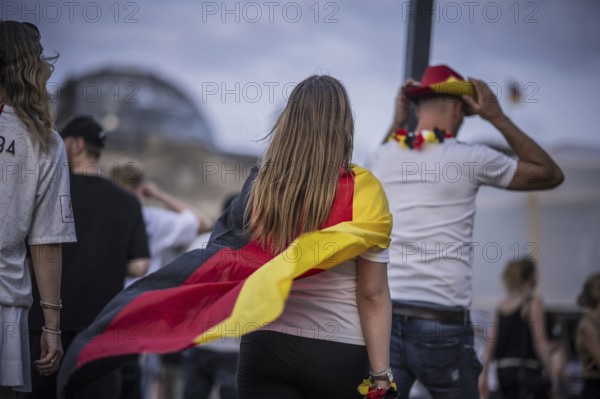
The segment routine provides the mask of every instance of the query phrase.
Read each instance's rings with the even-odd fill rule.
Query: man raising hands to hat
[[[387,193],[394,221],[388,275],[393,304],[393,317],[390,361],[401,398],[407,396],[416,378],[430,391],[434,398],[479,398],[477,383],[481,368],[473,348],[473,331],[470,321],[469,309],[472,299],[472,236],[476,195],[480,186],[487,185],[510,190],[531,190],[548,189],[558,186],[564,179],[560,168],[542,148],[518,128],[503,112],[495,96],[484,82],[476,79],[464,80],[462,76],[445,65],[427,67],[420,83],[410,80],[404,83],[398,95],[393,123],[385,142],[378,148],[366,165],[379,178]],[[465,116],[478,115],[494,125],[506,139],[517,156],[516,160],[484,145],[458,142],[456,137]],[[403,129],[407,119],[409,99],[416,103],[417,128],[412,133]]]

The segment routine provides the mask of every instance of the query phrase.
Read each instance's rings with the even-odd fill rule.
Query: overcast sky
[[[357,1],[208,1],[186,0],[171,1],[147,0],[131,2],[125,0],[57,1],[2,2],[0,18],[32,21],[39,25],[47,53],[60,52],[52,81],[60,84],[66,77],[109,66],[139,67],[171,82],[191,97],[211,123],[219,145],[259,153],[263,147],[253,141],[265,135],[282,106],[293,84],[314,73],[328,73],[342,80],[349,92],[356,120],[355,160],[360,162],[377,144],[389,125],[395,93],[404,75],[407,2],[399,0]],[[431,54],[431,64],[446,63],[465,76],[475,76],[494,83],[501,88],[502,104],[509,115],[533,137],[550,146],[576,142],[600,146],[600,130],[593,119],[599,111],[597,97],[600,92],[600,2],[595,0],[493,1],[444,1],[438,1],[434,21]],[[460,133],[468,141],[488,141],[500,138],[490,126],[474,117],[469,119]],[[519,82],[527,102],[516,106],[508,102],[507,87],[512,79]]]

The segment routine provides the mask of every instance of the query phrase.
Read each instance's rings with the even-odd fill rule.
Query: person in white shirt
[[[71,204],[68,166],[65,148],[59,135],[52,128],[49,97],[45,85],[53,68],[43,53],[39,30],[32,24],[13,21],[0,21],[0,168],[2,175],[0,188],[0,399],[15,398],[15,392],[31,392],[30,351],[28,337],[28,313],[33,301],[30,271],[27,265],[27,246],[30,250],[33,270],[41,295],[41,302],[35,306],[42,306],[44,324],[41,328],[41,358],[33,362],[38,373],[49,376],[58,370],[63,353],[60,337],[60,280],[62,263],[61,243],[77,241]]]
[[[541,147],[519,129],[503,112],[495,96],[484,82],[476,79],[465,80],[457,73],[445,65],[427,67],[421,82],[409,80],[403,84],[396,102],[396,114],[387,141],[378,148],[366,165],[380,180],[387,194],[394,221],[390,250],[389,281],[393,305],[391,364],[401,397],[406,397],[415,380],[419,380],[435,398],[479,398],[477,379],[482,368],[473,349],[473,332],[468,311],[472,298],[472,237],[476,195],[480,186],[487,185],[510,190],[550,189],[562,183],[563,175],[559,167]],[[473,145],[457,141],[456,137],[465,116],[475,114],[490,122],[505,138],[518,158],[513,159],[484,145]],[[409,99],[415,101],[418,124],[414,133],[403,129],[407,119]]]

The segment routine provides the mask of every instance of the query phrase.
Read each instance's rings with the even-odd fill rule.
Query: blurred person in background
[[[584,385],[581,395],[581,399],[596,399],[600,398],[600,273],[596,273],[588,277],[578,298],[578,305],[584,309],[584,313],[582,318],[578,325],[576,335],[576,347],[583,367],[582,374],[584,381]]]
[[[31,374],[49,376],[57,372],[63,353],[60,334],[61,284],[61,244],[77,241],[71,204],[66,152],[60,136],[53,129],[50,108],[50,101],[46,85],[53,69],[47,57],[43,56],[40,33],[35,25],[13,21],[0,21],[0,162],[4,171],[0,186],[0,399],[15,398],[15,392],[29,392],[31,388]],[[35,336],[38,350],[32,352],[36,360],[31,363],[27,319],[33,302],[40,315],[33,327],[41,332]],[[32,281],[26,259],[27,245],[30,250],[32,267],[40,292],[36,301],[32,301]]]
[[[150,264],[147,274],[154,273],[169,261],[168,257],[180,252],[194,240],[200,232],[208,230],[211,226],[209,219],[194,210],[178,198],[162,190],[157,184],[147,180],[145,171],[141,162],[137,161],[132,161],[122,164],[116,164],[110,170],[111,179],[135,195],[142,203],[149,200],[156,202],[165,207],[146,205],[141,206],[145,223],[150,255]],[[151,398],[166,391],[172,391],[171,383],[173,378],[168,360],[173,359],[176,364],[180,358],[176,355],[168,355],[144,354],[139,359],[140,365],[133,360],[123,365],[123,392],[122,399]],[[125,285],[128,286],[136,281],[140,278],[127,278]]]
[[[235,380],[236,370],[239,351],[239,338],[224,337],[185,351],[182,355],[182,366],[184,389],[183,399],[208,399],[213,389],[218,389],[220,399],[237,399]],[[212,233],[208,232],[198,236],[188,247],[187,252],[197,249],[206,248]],[[239,194],[235,194],[227,197],[223,203],[222,212],[226,210],[230,204]]]
[[[507,295],[499,304],[494,316],[493,329],[486,329],[488,333],[485,358],[482,372],[479,378],[480,395],[484,398],[489,398],[488,377],[490,362],[496,360],[499,386],[505,399],[544,399],[556,396],[558,386],[555,370],[552,369],[550,347],[546,333],[546,324],[542,299],[535,292],[537,284],[537,267],[530,258],[511,262],[506,267],[502,276]]]
[[[144,218],[150,253],[150,265],[146,274],[154,273],[171,260],[165,259],[171,250],[187,247],[199,234],[210,229],[212,225],[209,219],[179,199],[163,190],[155,183],[147,180],[143,165],[138,161],[131,161],[123,164],[115,164],[109,171],[111,179],[136,196],[142,204],[142,213]],[[126,287],[140,278],[126,278]],[[163,207],[147,205],[145,201],[155,201]]]
[[[476,197],[480,187],[489,186],[511,190],[537,190],[554,188],[563,182],[562,171],[552,158],[505,115],[496,97],[485,82],[475,79],[467,80],[446,65],[427,66],[420,83],[407,79],[397,96],[394,120],[384,143],[377,148],[366,165],[381,182],[386,190],[394,220],[390,250],[389,274],[393,308],[391,363],[401,396],[406,397],[415,380],[419,380],[436,399],[453,398],[475,399],[479,396],[477,382],[482,368],[474,351],[474,336],[470,313],[473,292],[472,287],[473,231]],[[485,145],[464,143],[455,139],[467,115],[477,115],[493,124],[506,140],[519,159],[513,159]],[[405,131],[410,99],[416,103],[417,126],[414,132]]]
[[[89,116],[80,116],[71,120],[61,132],[69,162],[72,203],[73,212],[77,221],[76,228],[78,242],[63,245],[62,294],[63,305],[62,320],[63,330],[62,337],[65,350],[69,347],[74,337],[85,329],[112,298],[123,289],[125,276],[141,276],[146,273],[149,263],[148,243],[140,204],[136,197],[102,176],[98,161],[105,144],[105,134],[99,124]],[[120,374],[115,371],[85,388],[76,397],[84,399],[102,398],[115,399],[120,395]],[[50,376],[35,375],[33,379],[33,392],[27,398],[50,399],[56,397],[56,375]],[[29,318],[33,357],[41,350],[35,344],[39,339],[39,327],[42,316],[41,311],[31,311]],[[34,291],[34,297],[39,299],[37,287]]]

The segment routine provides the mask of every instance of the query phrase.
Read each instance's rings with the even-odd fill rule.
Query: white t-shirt
[[[12,107],[5,106],[0,116],[0,301],[0,305],[30,308],[32,302],[31,291],[31,281],[26,263],[26,240],[28,245],[52,244],[76,241],[73,212],[71,206],[68,163],[63,142],[59,134],[53,131],[56,144],[47,153],[43,153],[32,141],[25,125],[16,115]]]
[[[384,186],[394,220],[388,272],[392,301],[421,301],[447,306],[469,307],[472,300],[472,237],[476,195],[481,184],[504,188],[508,186],[516,172],[517,161],[484,145],[472,145],[459,142],[454,139],[448,139],[442,144],[425,144],[421,150],[404,149],[394,140],[379,147],[367,163],[368,167]]]
[[[357,262],[355,258],[315,275],[294,281],[293,285],[282,315],[272,323],[262,328],[264,330],[275,331],[308,338],[318,339],[365,346],[356,299],[356,276]],[[387,249],[382,250],[371,248],[359,256],[371,261],[387,264],[390,257]]]
[[[199,226],[199,221],[193,212],[189,210],[185,210],[181,212],[176,212],[157,207],[147,206],[143,206],[142,211],[148,238],[148,245],[150,253],[150,260],[149,269],[147,274],[154,273],[167,263],[166,256],[174,249],[181,246],[188,245],[196,236]],[[140,278],[126,278],[126,286],[128,286]]]

